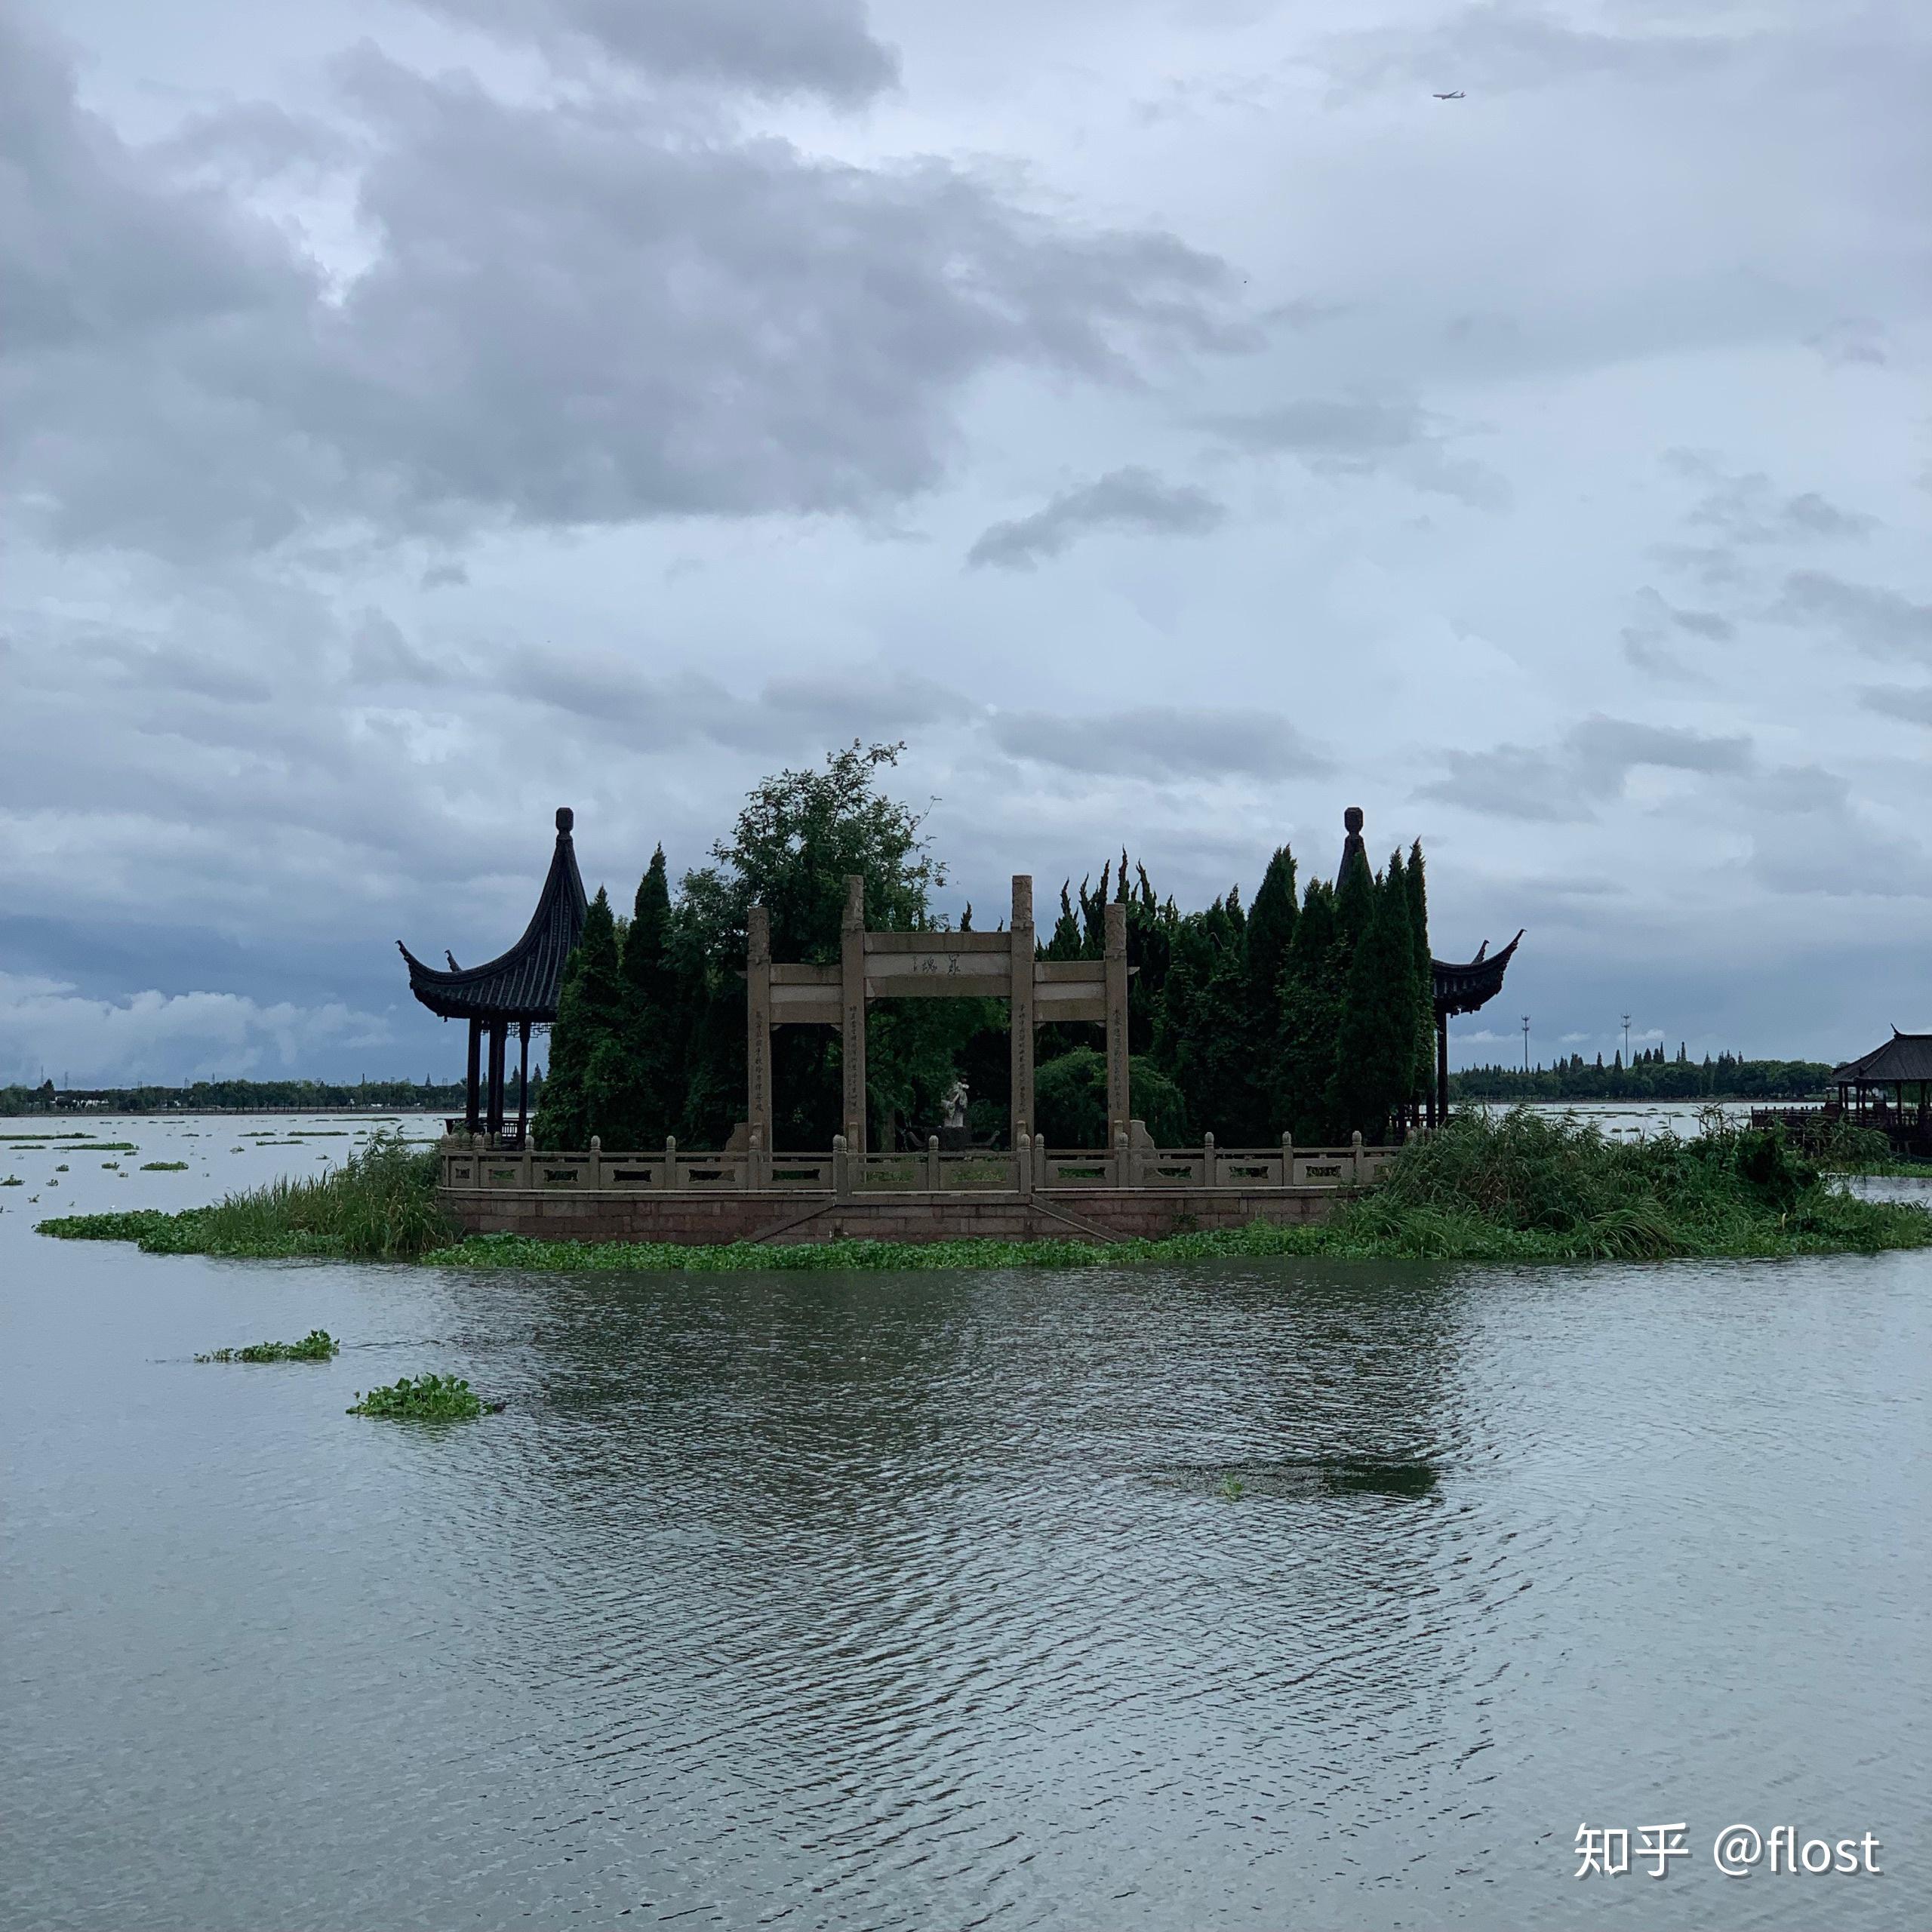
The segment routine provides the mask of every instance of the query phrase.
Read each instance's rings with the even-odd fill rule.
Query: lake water
[[[1243,1263],[1079,1273],[570,1278],[166,1258],[32,1235],[48,1211],[205,1199],[233,1179],[314,1169],[349,1146],[266,1120],[86,1124],[141,1151],[99,1156],[1,1145],[0,1300],[0,1921],[9,1927],[685,1924],[818,1927],[1570,1925],[1906,1927],[1932,1918],[1924,1799],[1932,1753],[1932,1254],[1782,1263],[1522,1269]],[[1718,1875],[1711,1841],[1730,1823],[1881,1840],[1881,1876]],[[355,1391],[420,1370],[457,1371],[509,1407],[440,1431],[345,1416]],[[1690,1852],[1665,1878],[1574,1878],[1581,1822],[1637,1828],[1684,1821]],[[331,1365],[197,1366],[193,1352],[322,1326],[346,1343]],[[189,1171],[124,1176],[130,1163],[180,1158]]]

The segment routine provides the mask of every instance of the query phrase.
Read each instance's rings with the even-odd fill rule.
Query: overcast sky
[[[627,900],[654,843],[694,865],[758,777],[856,737],[909,740],[900,780],[986,924],[1023,869],[1044,897],[1127,843],[1185,906],[1256,881],[1276,843],[1332,871],[1346,804],[1365,808],[1371,851],[1424,840],[1440,957],[1529,929],[1503,1001],[1457,1029],[1457,1060],[1568,1052],[1639,1041],[1841,1057],[1932,1020],[1932,15],[1912,0],[1604,0],[1595,7],[1286,0],[0,0],[0,1078],[455,1074],[463,1041],[412,1005],[393,942],[473,962],[521,929],[567,802],[586,878]]]

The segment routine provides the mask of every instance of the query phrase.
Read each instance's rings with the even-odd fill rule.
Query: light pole
[[[1524,1041],[1524,1070],[1526,1075],[1530,1072],[1530,1051],[1529,1035],[1531,1022],[1529,1016],[1524,1015],[1522,1018],[1521,1024]]]
[[[1629,1032],[1631,1016],[1626,1013],[1622,1017],[1622,1024],[1623,1039],[1623,1063],[1626,1071],[1630,1066]]]

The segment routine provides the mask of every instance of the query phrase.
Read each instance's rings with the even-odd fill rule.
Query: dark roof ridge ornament
[[[448,971],[432,968],[415,957],[400,940],[397,943],[408,967],[411,992],[419,1001],[444,1018],[549,1023],[554,1020],[565,964],[581,933],[588,906],[571,838],[575,815],[570,807],[559,807],[554,815],[557,835],[551,862],[533,915],[521,937],[506,952],[477,967],[458,970],[453,963]]]

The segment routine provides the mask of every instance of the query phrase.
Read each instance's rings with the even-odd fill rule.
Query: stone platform
[[[1325,1219],[1343,1191],[1331,1186],[1082,1187],[1025,1192],[904,1190],[844,1195],[793,1189],[669,1193],[609,1190],[566,1191],[499,1186],[439,1189],[440,1204],[467,1232],[512,1234],[548,1240],[716,1244],[743,1240],[795,1244],[849,1238],[915,1243],[969,1238],[1121,1240],[1243,1226],[1260,1220],[1281,1225]]]

